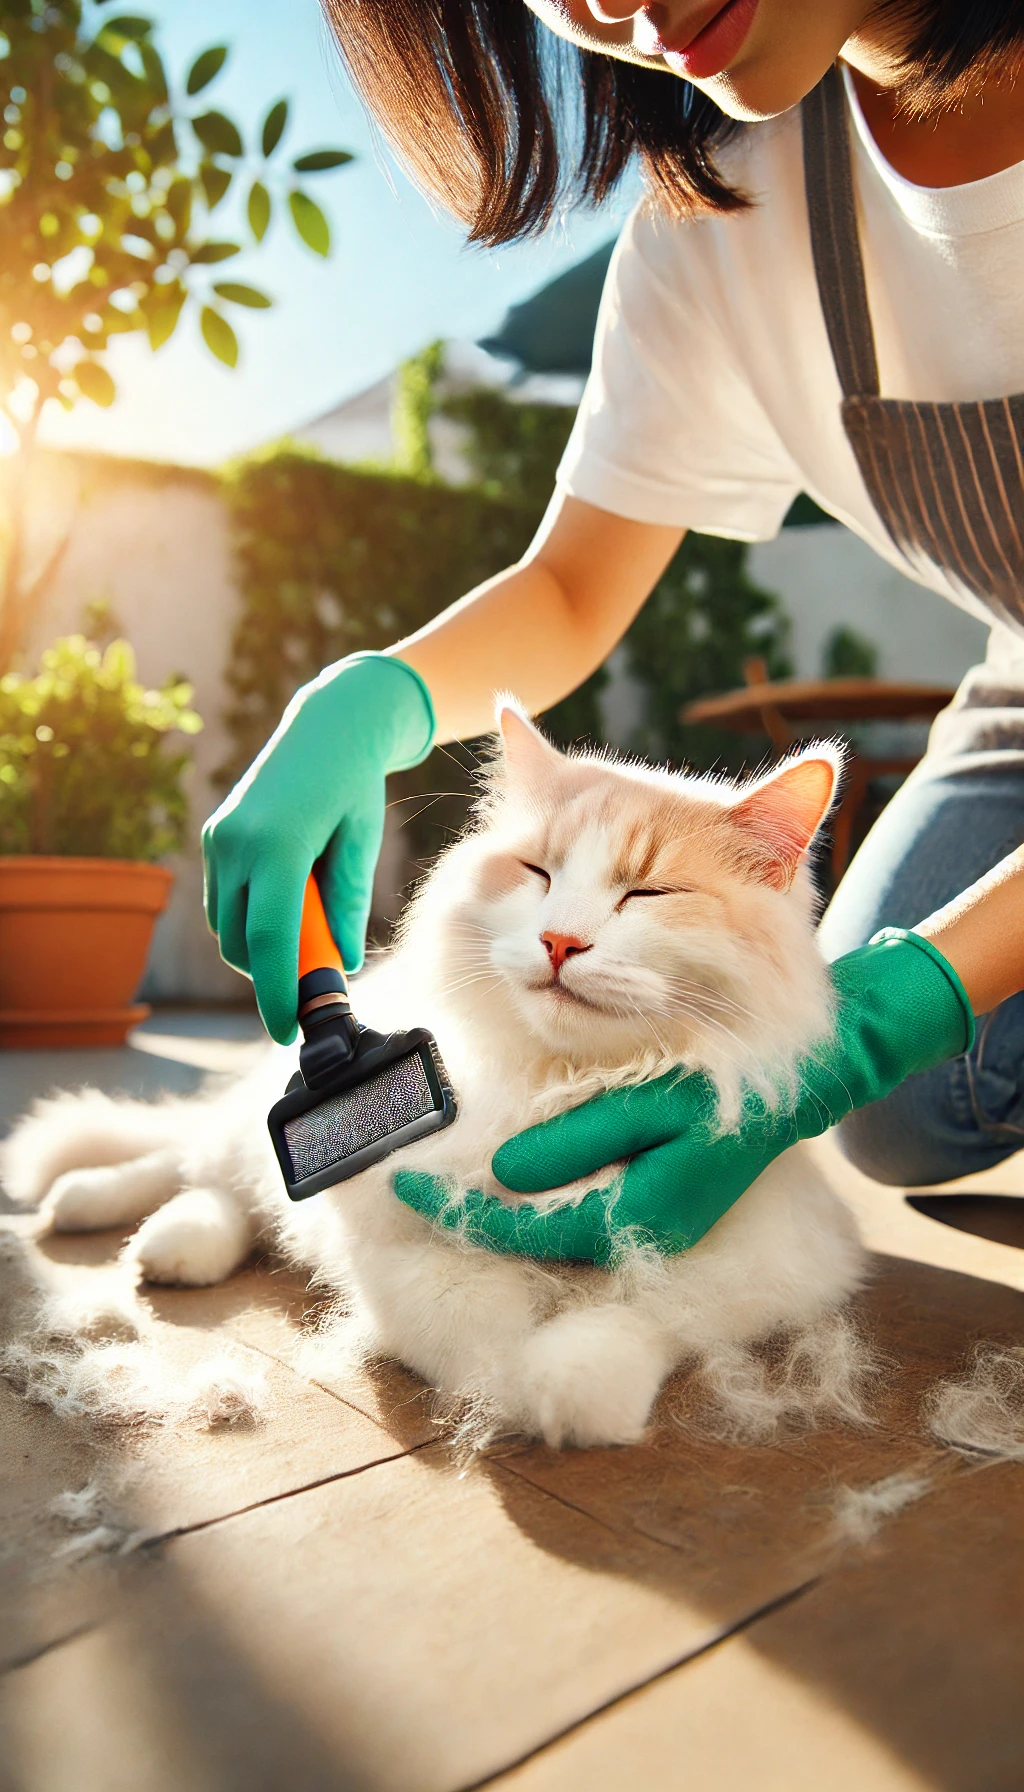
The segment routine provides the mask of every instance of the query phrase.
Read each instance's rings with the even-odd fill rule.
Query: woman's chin
[[[698,84],[701,88],[729,118],[741,123],[759,123],[793,110],[817,83],[816,79],[802,77],[799,72],[754,66],[748,69],[736,69]]]

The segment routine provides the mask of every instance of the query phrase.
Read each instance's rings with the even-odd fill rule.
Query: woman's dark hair
[[[714,156],[737,127],[707,96],[676,76],[570,46],[545,28],[522,0],[321,0],[352,78],[376,119],[420,183],[468,226],[473,241],[496,246],[535,233],[546,225],[566,198],[601,203],[636,155],[640,157],[648,186],[660,206],[677,216],[701,210],[736,210],[748,202],[720,177]],[[909,105],[924,110],[959,99],[978,75],[999,76],[1018,57],[1024,37],[1023,0],[881,0],[877,10],[904,24],[906,48],[898,73]]]

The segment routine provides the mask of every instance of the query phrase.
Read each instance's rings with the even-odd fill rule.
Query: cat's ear
[[[535,728],[519,705],[507,697],[501,697],[496,707],[498,728],[502,739],[505,776],[509,783],[539,790],[548,787],[564,765],[563,757]]]
[[[832,806],[843,763],[841,752],[829,743],[812,747],[767,776],[733,806],[731,818],[759,848],[760,874],[762,880],[781,890],[790,886],[803,856]]]

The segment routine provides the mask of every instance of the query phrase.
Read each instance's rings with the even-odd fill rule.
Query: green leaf
[[[273,302],[269,297],[251,286],[230,282],[214,283],[213,290],[219,297],[230,302],[251,308],[269,308]]]
[[[174,118],[168,118],[164,124],[151,134],[147,135],[146,148],[154,167],[174,167],[178,160],[178,150]]]
[[[277,146],[281,139],[287,122],[288,112],[288,100],[282,99],[271,108],[266,117],[262,133],[262,152],[265,157],[269,156]]]
[[[318,255],[326,257],[330,252],[330,231],[327,219],[318,206],[305,193],[294,189],[288,196],[289,207],[297,232],[304,243]]]
[[[305,154],[294,161],[293,168],[296,173],[309,173],[325,171],[340,167],[355,159],[349,152],[338,150],[324,150]]]
[[[169,98],[166,74],[162,58],[153,43],[148,39],[141,42],[138,47],[145,74],[151,93],[157,104],[165,104]],[[173,119],[169,123],[173,129]]]
[[[207,205],[210,210],[214,209],[227,192],[232,180],[232,171],[224,169],[212,162],[204,162],[200,168],[200,178],[203,188]]]
[[[100,35],[109,36],[116,36],[124,40],[139,41],[146,38],[153,29],[153,21],[139,16],[123,15],[103,22]]]
[[[205,149],[211,154],[223,154],[238,158],[244,153],[241,136],[233,122],[220,112],[212,111],[192,119],[193,130]]]
[[[116,395],[115,384],[109,372],[97,362],[85,360],[78,363],[72,373],[78,387],[84,396],[96,404],[105,408],[112,404]]]
[[[214,79],[225,63],[228,53],[227,46],[215,46],[204,51],[194,62],[187,77],[186,91],[189,96],[193,96],[201,91]]]
[[[234,243],[223,241],[211,241],[203,244],[193,251],[190,258],[193,263],[202,265],[216,263],[225,260],[238,253],[240,246]]]
[[[192,182],[185,178],[178,178],[173,182],[168,191],[166,201],[167,210],[174,222],[180,235],[186,235],[190,223],[193,193]]]
[[[201,330],[204,339],[212,354],[231,369],[237,364],[239,349],[237,338],[229,323],[216,311],[210,307],[204,307],[201,314]]]
[[[271,201],[269,192],[262,182],[256,181],[251,188],[248,201],[248,220],[254,236],[257,242],[261,242],[269,225],[271,215]]]
[[[165,289],[154,288],[146,307],[147,331],[151,349],[155,352],[172,336],[179,320],[187,294],[184,288],[178,284]]]

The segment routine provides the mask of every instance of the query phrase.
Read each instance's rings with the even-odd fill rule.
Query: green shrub
[[[540,519],[552,495],[556,472],[576,416],[570,407],[511,400],[501,392],[490,388],[474,388],[442,398],[436,405],[437,412],[462,428],[464,457],[473,479],[488,495],[531,505]]]
[[[188,751],[167,751],[169,733],[196,734],[203,724],[190,706],[192,687],[175,677],[157,691],[138,684],[132,648],[123,640],[112,641],[104,651],[81,635],[57,640],[42,656],[41,669],[34,678],[11,673],[0,679],[0,854],[28,853],[153,860],[181,845],[188,811],[182,778],[190,758]]]
[[[876,677],[878,666],[878,651],[875,644],[849,627],[839,626],[831,633],[824,645],[822,659],[823,674],[827,678],[858,677]]]
[[[789,677],[792,669],[788,654],[789,622],[775,596],[755,584],[749,574],[747,545],[733,540],[689,533],[625,637],[629,666],[645,687],[645,715],[633,744],[646,755],[700,768],[735,772],[764,758],[766,737],[682,724],[679,712],[689,701],[742,686],[744,662],[754,655],[764,660],[770,679]]]
[[[531,510],[469,490],[387,471],[354,469],[287,446],[244,461],[228,471],[225,482],[242,598],[227,678],[232,697],[226,718],[236,749],[217,775],[225,785],[235,780],[263,745],[295,689],[333,661],[353,651],[379,649],[419,627],[475,585],[519,558],[531,540],[537,518]]]

